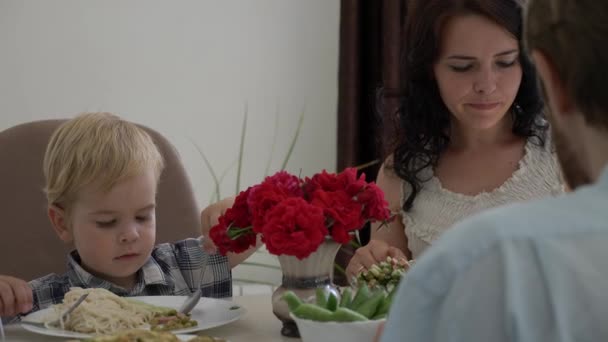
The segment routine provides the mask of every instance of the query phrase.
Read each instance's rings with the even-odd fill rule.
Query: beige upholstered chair
[[[0,132],[0,274],[10,275],[28,280],[51,273],[63,273],[65,269],[66,257],[69,247],[64,245],[54,233],[46,214],[46,199],[43,192],[44,181],[42,169],[42,162],[47,143],[53,132],[64,120],[46,120],[21,124]],[[160,134],[144,126],[158,146],[166,161],[166,167],[159,184],[157,208],[157,242],[166,242],[199,235],[200,219],[199,210],[186,172],[174,147]]]

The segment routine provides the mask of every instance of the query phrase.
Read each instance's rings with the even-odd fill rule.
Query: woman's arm
[[[391,222],[383,226],[379,223],[372,225],[371,238],[368,244],[357,249],[353,257],[346,268],[346,274],[349,279],[356,275],[364,269],[368,269],[373,265],[381,261],[385,260],[387,256],[410,259],[411,254],[407,247],[407,239],[404,230],[404,226],[401,219],[401,194],[402,184],[400,179],[391,171],[386,169],[383,164],[380,170],[377,179],[377,184],[384,193],[390,209],[392,213],[396,215]]]
[[[385,242],[389,245],[399,249],[409,258],[411,253],[408,249],[408,243],[403,224],[401,207],[402,193],[402,181],[393,171],[385,168],[384,163],[379,171],[376,183],[383,191],[391,212],[395,216],[391,222],[381,227],[381,223],[374,223],[371,228],[371,240],[380,240]]]

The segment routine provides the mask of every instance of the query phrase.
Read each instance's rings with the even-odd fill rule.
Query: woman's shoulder
[[[544,184],[548,185],[551,189],[551,195],[559,195],[565,191],[561,168],[558,160],[553,138],[548,130],[542,140],[536,137],[529,139],[526,148],[526,155],[522,166],[528,175],[535,183],[538,179],[542,179]]]
[[[376,179],[377,186],[384,192],[385,198],[391,207],[395,206],[400,208],[401,204],[403,181],[398,175],[395,170],[392,155],[385,160],[381,166]]]
[[[529,158],[533,163],[531,164],[540,167],[546,167],[545,163],[552,167],[558,167],[555,145],[551,133],[547,130],[543,135],[537,136],[529,137],[526,145],[526,153],[533,158]]]

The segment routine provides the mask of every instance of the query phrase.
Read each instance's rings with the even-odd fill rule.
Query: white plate
[[[200,331],[216,327],[230,323],[240,319],[246,310],[232,301],[203,297],[191,313],[191,318],[199,323],[197,326],[184,329],[175,330],[171,332],[177,335]],[[92,335],[64,330],[56,328],[46,328],[25,324],[21,324],[24,329],[35,333],[52,336],[75,338],[79,339],[92,337]],[[128,297],[147,303],[154,305],[178,309],[187,296],[143,296],[141,297]],[[53,312],[51,307],[27,315],[22,319],[32,321],[41,321],[47,316]]]
[[[179,334],[175,336],[181,341],[187,341],[192,339],[198,336],[196,335],[191,335]],[[225,342],[231,342],[228,340],[224,339]],[[215,338],[217,338],[216,336]]]

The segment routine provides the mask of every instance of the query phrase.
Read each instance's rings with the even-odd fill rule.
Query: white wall
[[[207,205],[213,187],[210,176],[190,139],[203,148],[219,173],[236,159],[245,102],[249,107],[249,121],[242,187],[258,182],[263,176],[271,145],[276,107],[280,106],[278,143],[272,170],[276,171],[297,125],[297,119],[304,106],[306,111],[302,133],[287,169],[307,176],[322,169],[334,170],[336,157],[336,123],[339,0],[110,0],[0,0],[0,130],[25,121],[72,116],[82,111],[110,111],[158,130],[167,136],[179,150],[191,178],[201,207]],[[222,188],[223,196],[235,193],[234,169],[227,177]]]

